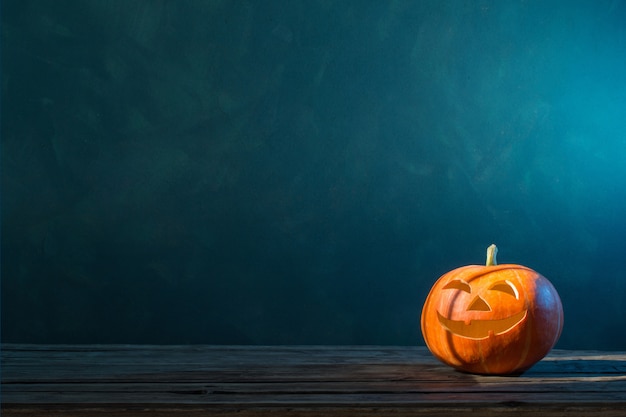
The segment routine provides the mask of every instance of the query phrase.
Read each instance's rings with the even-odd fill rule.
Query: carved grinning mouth
[[[490,334],[499,335],[505,333],[514,327],[527,317],[527,309],[520,312],[507,318],[494,320],[472,320],[467,324],[461,320],[454,320],[448,319],[443,316],[437,311],[439,321],[442,326],[452,333],[462,337],[478,340],[488,338]]]

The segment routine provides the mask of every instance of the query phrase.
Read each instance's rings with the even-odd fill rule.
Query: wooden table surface
[[[572,416],[626,416],[626,352],[604,352],[555,350],[523,375],[515,377],[480,376],[461,373],[441,364],[423,347],[339,346],[193,346],[111,345],[29,345],[3,344],[2,349],[2,411],[4,416],[201,416],[205,415],[272,416],[390,415],[397,416],[499,415]]]

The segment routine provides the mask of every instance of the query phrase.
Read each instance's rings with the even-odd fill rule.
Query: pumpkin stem
[[[493,266],[497,265],[496,255],[498,250],[496,245],[495,244],[491,244],[487,249],[487,253],[486,266]]]

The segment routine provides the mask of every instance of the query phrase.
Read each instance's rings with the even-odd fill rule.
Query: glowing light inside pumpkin
[[[512,329],[526,318],[527,310],[524,310],[511,316],[502,319],[480,320],[472,320],[467,324],[461,320],[452,320],[445,317],[437,311],[439,322],[443,327],[452,333],[459,336],[471,339],[479,340],[487,338],[491,335],[500,335]],[[489,287],[489,290],[503,292],[519,300],[519,293],[516,287],[509,280],[503,280],[495,283]],[[492,311],[491,307],[480,295],[476,295],[468,305],[467,311]],[[442,288],[445,289],[454,289],[466,292],[472,294],[472,288],[470,284],[463,280],[452,280]]]
[[[440,324],[449,331],[456,335],[471,339],[479,340],[488,338],[491,335],[501,335],[512,329],[524,320],[528,314],[526,309],[514,315],[503,319],[495,320],[472,320],[467,325],[464,321],[456,320],[451,320],[444,317],[438,312],[437,313]]]

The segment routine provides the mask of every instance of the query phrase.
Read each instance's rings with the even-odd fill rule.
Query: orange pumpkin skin
[[[557,342],[563,327],[563,311],[560,298],[555,288],[545,277],[529,268],[514,263],[488,266],[472,265],[459,268],[444,274],[433,286],[424,304],[421,319],[421,330],[427,346],[436,358],[456,369],[470,373],[500,375],[522,373],[544,357]]]

